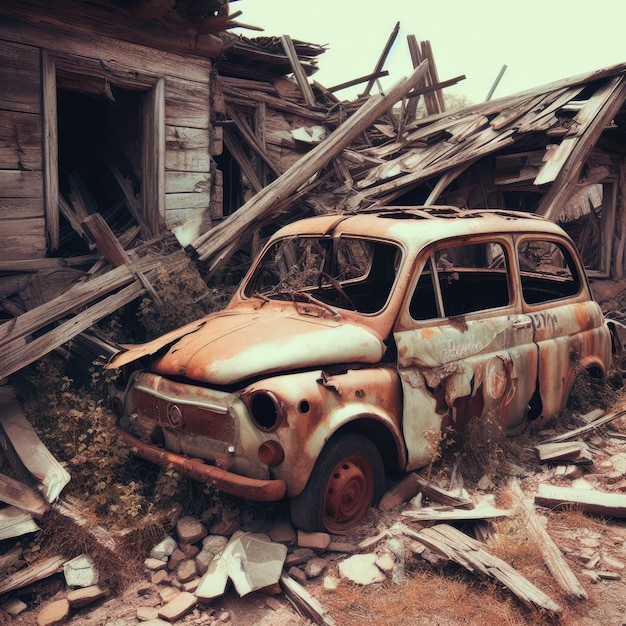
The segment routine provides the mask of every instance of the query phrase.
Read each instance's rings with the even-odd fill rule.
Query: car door
[[[548,420],[564,408],[576,374],[581,369],[594,370],[604,374],[608,368],[611,350],[610,333],[598,304],[592,299],[581,262],[575,248],[566,239],[547,235],[528,234],[519,236],[516,243],[523,308],[532,321],[534,337],[539,353],[538,387],[541,400],[541,420]]]
[[[442,434],[463,431],[471,418],[493,419],[499,427],[509,428],[519,425],[524,419],[527,407],[534,392],[537,375],[537,348],[533,342],[533,327],[530,317],[519,312],[519,291],[511,277],[512,241],[500,236],[472,241],[451,241],[428,250],[419,263],[419,275],[394,334],[398,353],[398,366],[404,394],[403,432],[407,448],[409,469],[421,466],[436,458]]]

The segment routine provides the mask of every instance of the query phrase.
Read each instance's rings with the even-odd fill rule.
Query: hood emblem
[[[170,404],[167,410],[167,414],[168,420],[172,426],[177,427],[181,425],[183,420],[183,416],[180,407],[174,404]]]

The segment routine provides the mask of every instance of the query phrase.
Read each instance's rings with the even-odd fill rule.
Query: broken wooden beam
[[[288,58],[293,71],[294,76],[299,87],[305,102],[307,105],[313,107],[316,103],[313,91],[309,83],[305,72],[300,61],[292,40],[289,35],[282,35],[281,39],[283,47]]]
[[[578,489],[571,487],[563,487],[545,484],[540,484],[535,499],[535,503],[551,508],[563,506],[568,506],[589,513],[609,517],[626,518],[626,494],[603,492],[596,490]]]
[[[0,582],[0,595],[25,587],[62,571],[66,559],[61,556],[53,556],[45,559],[39,560],[33,565],[8,576]]]
[[[311,595],[303,586],[283,572],[280,577],[280,585],[289,601],[293,603],[295,607],[310,619],[321,626],[336,626],[336,623],[316,598]]]
[[[49,502],[55,501],[70,479],[69,473],[65,470],[44,445],[23,413],[16,399],[12,398],[0,404],[0,424],[19,458],[28,471],[38,480],[42,483],[45,498]]]
[[[531,538],[541,551],[546,566],[555,579],[568,596],[574,599],[583,600],[587,599],[587,594],[557,546],[545,528],[530,499],[525,496],[517,480],[513,479],[509,483],[510,490],[522,507],[527,524],[526,528]]]
[[[0,509],[0,541],[21,536],[39,531],[40,529],[30,514],[23,511],[13,506],[8,506]]]
[[[625,415],[626,415],[626,410],[622,410],[597,419],[586,425],[547,439],[542,441],[541,444],[553,443],[565,441],[584,433],[589,432],[614,420]]]
[[[494,578],[508,588],[525,604],[531,608],[538,608],[553,614],[559,614],[562,610],[560,606],[504,561],[486,551],[482,544],[449,525],[439,524],[429,528],[424,529],[412,536],[431,550],[444,556],[471,571],[477,571]]]
[[[143,287],[135,282],[116,293],[95,304],[43,335],[26,344],[23,343],[23,338],[6,343],[3,348],[3,359],[0,365],[0,379],[10,375],[44,356],[53,350],[66,343],[101,319],[113,313],[134,300],[144,292]]]
[[[16,507],[22,511],[29,514],[37,519],[41,519],[49,507],[42,499],[40,495],[28,486],[12,477],[0,473],[0,501]]]

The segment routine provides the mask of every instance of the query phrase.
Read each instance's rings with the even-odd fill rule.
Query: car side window
[[[523,299],[528,304],[538,304],[573,296],[580,292],[582,281],[576,265],[569,250],[562,243],[538,239],[525,239],[518,242],[518,256],[520,268],[520,279]]]
[[[408,309],[413,319],[422,320],[439,317],[437,302],[437,288],[441,296],[441,317],[453,317],[509,305],[511,290],[509,286],[508,265],[505,250],[501,244],[496,242],[483,242],[470,244],[452,245],[437,250],[426,265],[419,279]],[[433,270],[435,277],[433,282]]]

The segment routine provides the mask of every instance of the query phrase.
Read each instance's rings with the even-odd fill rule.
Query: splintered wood
[[[483,545],[451,526],[444,524],[439,524],[420,531],[412,536],[431,550],[457,563],[472,572],[476,572],[495,579],[508,588],[523,602],[531,608],[544,610],[552,614],[557,614],[561,612],[561,606],[554,601],[504,561],[486,551]]]

